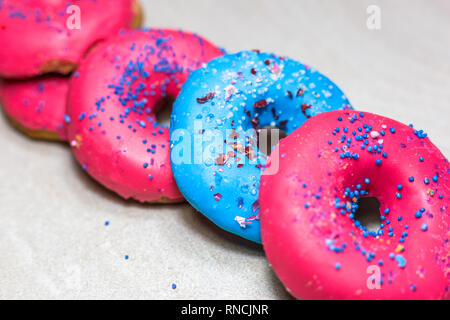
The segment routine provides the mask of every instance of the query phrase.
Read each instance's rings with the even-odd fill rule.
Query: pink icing
[[[167,127],[159,126],[155,121],[155,115],[161,107],[160,102],[166,97],[176,97],[190,72],[213,58],[223,54],[221,50],[198,36],[180,31],[163,30],[123,32],[96,47],[82,62],[78,71],[74,74],[68,100],[68,113],[72,119],[69,128],[69,139],[76,157],[80,163],[92,177],[124,198],[132,198],[142,202],[174,202],[184,200],[174,181],[170,164],[170,154],[169,131]]]
[[[0,5],[0,48],[5,48],[0,51],[0,76],[10,78],[28,77],[41,74],[46,63],[54,61],[76,64],[88,48],[99,41],[104,39],[121,28],[131,27],[133,20],[136,15],[133,9],[134,0],[115,0],[113,6],[110,0],[81,0],[77,1],[61,0],[1,0]],[[65,11],[70,4],[77,5],[80,9],[80,29],[69,29],[66,22],[73,14]]]
[[[5,111],[9,117],[26,129],[32,131],[44,131],[56,134],[60,140],[67,140],[67,136],[65,118],[66,101],[69,84],[69,78],[52,76],[26,80],[3,80],[0,84],[0,100]]]
[[[297,130],[282,141],[276,149],[280,154],[279,170],[276,175],[262,176],[260,196],[262,239],[267,256],[274,270],[288,290],[297,298],[312,299],[450,299],[449,285],[450,225],[449,211],[450,167],[448,161],[423,133],[393,120],[373,114],[353,111],[332,111],[313,117]],[[355,195],[345,196],[346,188],[351,192],[364,190],[368,192],[362,196],[376,197],[380,201],[381,225],[382,234],[369,234],[358,227],[345,208],[354,203]],[[380,152],[373,148],[376,144],[383,146]],[[369,143],[362,149],[365,139]],[[365,133],[367,138],[359,139]],[[271,156],[272,163],[277,159]],[[380,278],[375,274],[379,271]]]

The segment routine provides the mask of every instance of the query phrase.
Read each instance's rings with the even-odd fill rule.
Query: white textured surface
[[[260,247],[219,230],[187,205],[144,205],[123,201],[110,192],[104,190],[81,171],[64,145],[31,141],[14,131],[0,116],[0,298],[186,298],[227,299],[290,298],[271,270]],[[435,144],[448,156],[450,152],[450,2],[446,0],[421,1],[311,0],[214,0],[154,0],[141,0],[145,7],[148,26],[180,28],[195,31],[231,51],[257,48],[296,58],[319,69],[340,85],[356,108],[388,116],[426,130]],[[366,7],[371,4],[380,5],[382,12],[381,31],[371,31],[366,28]],[[177,284],[176,291],[171,288],[172,282]]]

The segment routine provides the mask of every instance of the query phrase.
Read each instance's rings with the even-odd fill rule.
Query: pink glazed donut
[[[197,35],[173,30],[141,30],[121,33],[94,48],[81,63],[79,70],[73,75],[68,101],[68,114],[72,120],[68,127],[69,139],[76,157],[80,163],[94,179],[126,199],[132,198],[141,202],[181,202],[183,198],[177,187],[171,170],[169,132],[168,127],[157,124],[155,116],[168,99],[176,97],[190,72],[212,59],[223,54],[222,50]]]
[[[70,120],[65,116],[67,95],[69,87],[69,78],[54,76],[47,76],[28,80],[4,80],[0,81],[0,102],[6,114],[12,125],[30,137],[35,139],[54,140],[59,140],[63,141],[67,140],[67,133],[66,122]]]
[[[0,54],[0,76],[7,78],[24,78],[52,72],[67,74],[73,71],[84,53],[92,46],[122,28],[126,28],[140,26],[142,17],[140,8],[136,0],[78,0],[74,1],[64,0],[0,0]]]
[[[262,239],[267,256],[274,270],[290,293],[297,298],[308,299],[448,299],[450,283],[450,258],[449,175],[450,169],[448,161],[423,133],[396,121],[377,115],[352,111],[332,111],[312,117],[301,127],[281,141],[275,152],[270,156],[271,166],[278,160],[279,170],[275,175],[264,175],[261,180],[260,198]],[[376,197],[380,205],[379,226],[372,232],[358,220],[358,207],[362,198]]]

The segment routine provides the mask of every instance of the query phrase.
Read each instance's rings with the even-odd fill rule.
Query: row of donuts
[[[256,242],[262,241],[268,260],[288,291],[298,299],[448,299],[450,295],[450,254],[449,177],[450,167],[447,159],[431,142],[424,131],[378,115],[353,110],[344,94],[326,77],[312,68],[287,58],[259,52],[240,52],[215,59],[190,75],[175,102],[171,122],[171,161],[174,177],[183,196],[197,209],[222,228]],[[258,133],[268,126],[276,127],[287,132],[268,158],[261,152]],[[370,198],[377,202],[378,225],[367,225],[360,221],[360,212]]]
[[[145,202],[178,202],[186,200],[221,228],[256,242],[261,242],[274,269],[288,290],[297,298],[449,298],[449,268],[448,161],[421,131],[380,116],[354,111],[344,93],[325,76],[311,67],[290,59],[256,51],[228,54],[198,35],[182,31],[151,29],[133,30],[129,27],[141,20],[140,7],[133,1],[123,0],[118,7],[104,13],[110,23],[98,30],[99,16],[93,14],[82,33],[62,29],[66,0],[44,6],[42,1],[5,1],[0,6],[0,44],[11,49],[0,58],[0,75],[4,78],[23,78],[4,80],[0,87],[0,97],[6,114],[14,125],[32,137],[68,141],[83,170],[106,187],[123,197]],[[382,216],[376,231],[368,230],[356,216],[361,199],[371,196],[378,199]],[[268,158],[259,148],[259,134],[268,126],[285,130],[289,138],[283,139]],[[155,114],[171,100],[175,99],[170,128],[157,123]],[[84,13],[97,12],[102,0],[80,2]],[[13,37],[11,32],[25,26],[29,31],[25,40]],[[42,47],[37,40],[36,33],[48,35],[48,47]],[[368,283],[367,268],[374,265],[378,268]],[[55,74],[72,72],[71,79]]]

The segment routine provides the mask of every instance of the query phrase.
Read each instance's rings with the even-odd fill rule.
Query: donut
[[[207,66],[192,73],[175,102],[171,120],[171,160],[175,179],[181,192],[190,204],[221,228],[257,243],[261,243],[259,220],[258,190],[261,172],[266,162],[266,155],[257,145],[260,129],[270,126],[279,128],[288,134],[302,125],[305,120],[321,112],[329,110],[350,108],[349,102],[340,89],[326,77],[313,68],[290,59],[256,51],[244,51],[239,53],[227,55],[211,61]]]
[[[69,92],[67,113],[71,120],[68,126],[68,137],[76,158],[89,175],[106,187],[126,199],[131,198],[141,202],[177,202],[184,201],[173,178],[170,162],[169,128],[157,123],[156,114],[168,101],[176,97],[189,73],[215,57],[222,55],[223,51],[197,35],[187,32],[171,30],[139,30],[122,32],[95,47],[81,63],[79,68],[72,78]]]
[[[85,52],[95,44],[123,28],[140,26],[142,19],[141,10],[136,0],[116,0],[112,6],[110,0],[80,0],[76,1],[62,0],[0,0],[0,47],[8,50],[0,50],[0,77],[9,78],[25,78],[53,72],[64,74],[68,74],[74,70]]]
[[[277,147],[280,157],[269,159],[270,164],[278,161],[278,172],[273,175],[262,175],[260,194],[262,240],[267,257],[276,273],[290,293],[296,298],[309,299],[449,299],[450,252],[449,183],[449,162],[423,131],[379,115],[354,111],[331,111],[309,119],[303,126],[281,141]],[[378,201],[372,214],[379,224],[373,229],[362,223],[360,207],[370,198]]]
[[[4,80],[0,81],[0,102],[8,119],[13,126],[30,137],[36,139],[64,141],[67,140],[67,132],[66,124],[69,119],[65,116],[66,108],[66,102],[69,85],[69,78],[56,76],[53,75],[25,80]]]

